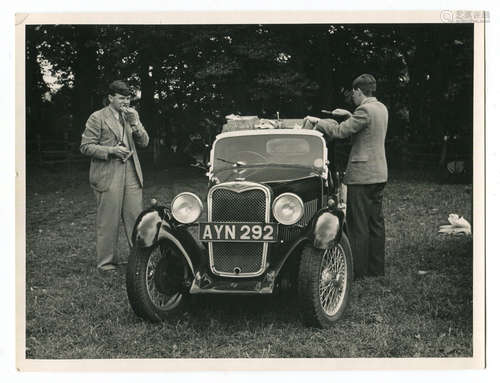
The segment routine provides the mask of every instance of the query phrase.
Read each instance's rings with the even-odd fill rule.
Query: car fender
[[[194,277],[201,258],[201,251],[195,240],[185,228],[177,226],[168,208],[161,206],[155,206],[142,212],[138,217],[134,226],[132,237],[133,246],[143,248],[154,246],[161,241],[167,241],[183,255]]]
[[[344,213],[342,210],[335,207],[326,207],[317,211],[317,212],[299,237],[297,237],[287,250],[283,258],[276,267],[277,274],[279,273],[290,257],[294,252],[306,243],[308,243],[321,250],[332,248],[339,242],[343,232],[346,232],[345,217]],[[338,221],[338,231],[333,240],[328,241],[324,241],[322,237],[324,233],[321,233],[322,223],[328,223],[327,219],[331,216],[335,216]]]
[[[343,231],[345,231],[345,214],[341,209],[334,207],[326,207],[319,210],[311,220],[308,229],[308,237],[316,248],[321,249],[329,249],[334,247],[340,240]],[[336,227],[336,232],[333,237],[332,234]]]

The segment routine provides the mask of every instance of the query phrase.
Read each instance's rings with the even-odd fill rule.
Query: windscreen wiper
[[[272,166],[279,167],[295,169],[305,169],[313,171],[319,174],[322,174],[322,169],[320,169],[316,167],[307,165],[291,164],[276,163],[270,162],[266,162],[266,163],[244,164],[246,169],[247,168],[251,169],[254,168],[259,168]]]
[[[237,162],[227,160],[222,158],[216,158],[216,159],[221,161],[227,163],[231,164],[236,167],[241,166],[247,165],[246,164],[246,163],[239,161],[235,161]]]

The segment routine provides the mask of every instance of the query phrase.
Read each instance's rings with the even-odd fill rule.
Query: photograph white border
[[[26,185],[25,148],[25,118],[24,27],[28,24],[88,24],[189,24],[284,23],[288,24],[303,23],[442,23],[441,11],[340,11],[323,11],[319,12],[294,11],[236,12],[227,12],[104,13],[16,14],[16,105],[16,312],[16,367],[23,371],[190,371],[228,370],[239,371],[264,370],[314,370],[443,369],[472,369],[485,367],[485,258],[484,193],[485,175],[484,152],[484,85],[484,61],[485,23],[477,23],[474,27],[474,179],[473,198],[474,210],[473,231],[474,235],[473,292],[473,346],[474,354],[472,358],[352,358],[330,359],[132,359],[82,360],[41,360],[25,359],[25,212],[26,206],[25,189]]]

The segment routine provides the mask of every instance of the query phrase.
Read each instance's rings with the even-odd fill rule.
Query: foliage
[[[373,73],[378,80],[377,97],[388,106],[390,113],[389,139],[416,142],[440,142],[445,133],[472,135],[472,99],[473,29],[468,24],[342,25],[314,24],[281,25],[40,25],[27,27],[27,108],[29,116],[27,127],[28,140],[36,134],[56,135],[53,122],[64,116],[70,121],[65,127],[74,139],[78,139],[89,114],[102,105],[108,83],[117,78],[126,79],[141,92],[140,108],[143,121],[153,137],[172,137],[196,132],[213,137],[224,121],[224,116],[231,113],[273,118],[278,111],[282,117],[300,118],[308,114],[321,115],[321,110],[348,106],[342,91],[351,87],[352,78],[361,73]],[[52,99],[42,102],[47,86],[41,77],[40,67],[57,79],[59,90],[52,89]],[[205,120],[209,121],[213,128],[208,129]]]

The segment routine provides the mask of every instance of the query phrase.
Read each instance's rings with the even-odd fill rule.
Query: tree
[[[28,26],[26,47],[28,136],[32,136],[37,129],[50,132],[41,122],[44,117],[55,116],[52,120],[61,121],[61,116],[70,116],[68,127],[74,137],[78,137],[89,114],[101,106],[109,81],[123,78],[142,93],[138,104],[143,122],[152,137],[153,146],[157,149],[159,137],[182,139],[190,133],[201,133],[212,136],[224,122],[224,116],[233,113],[271,118],[279,111],[282,118],[299,118],[309,114],[319,115],[322,108],[350,107],[342,91],[350,89],[353,78],[360,73],[373,73],[378,81],[377,97],[387,105],[390,113],[388,142],[440,142],[445,132],[472,132],[472,94],[473,30],[471,26],[458,24],[356,25],[307,24],[285,25],[168,25],[164,26],[138,25],[52,25]],[[51,89],[51,100],[42,101],[48,90],[41,73],[50,72],[60,86],[59,90]]]

